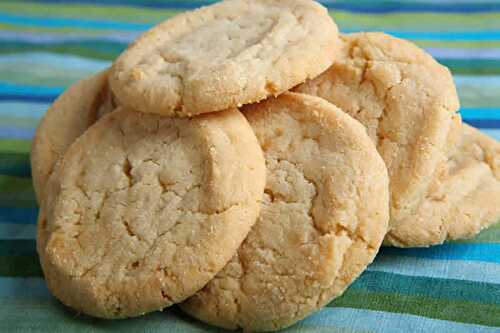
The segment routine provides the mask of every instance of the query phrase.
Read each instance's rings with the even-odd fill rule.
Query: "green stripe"
[[[465,300],[479,302],[485,304],[495,304],[500,305],[500,284],[451,279],[445,279],[415,276],[409,276],[392,273],[372,271],[367,271],[362,274],[360,278],[353,283],[352,289],[359,291],[393,293],[397,295],[416,296],[454,300]]]
[[[472,60],[466,59],[439,59],[440,63],[450,68],[453,74],[486,75],[496,75],[500,74],[500,60],[488,60],[476,59]]]
[[[22,26],[4,23],[0,23],[0,30],[13,31],[17,31],[37,33],[59,33],[64,34],[68,33],[77,34],[82,34],[86,36],[103,36],[114,31],[111,30],[107,30],[91,28],[65,27],[44,27],[32,25],[22,25]],[[119,32],[121,30],[115,30]]]
[[[370,13],[366,14],[362,13],[355,13],[344,11],[330,11],[331,15],[341,29],[362,29],[379,31],[383,29],[392,29],[402,31],[406,29],[413,31],[436,31],[437,28],[440,31],[475,31],[483,29],[497,29],[500,25],[500,13],[496,12],[467,14],[453,13],[429,13],[423,12],[401,13],[376,14]]]
[[[2,207],[34,208],[38,206],[37,205],[33,189],[32,182],[30,178],[20,177],[4,175],[0,175],[0,203]]]
[[[12,176],[23,177],[31,177],[31,169],[30,164],[29,155],[22,153],[4,153],[0,152],[0,174]]]
[[[11,332],[53,332],[83,332],[88,333],[105,332],[168,332],[201,333],[220,333],[221,329],[195,321],[184,314],[176,307],[171,307],[161,312],[155,312],[142,316],[125,320],[106,320],[94,318],[75,312],[64,306],[55,299],[0,299],[0,331]]]
[[[0,116],[0,123],[4,126],[20,128],[34,128],[38,125],[39,119],[31,117],[20,117],[13,115],[2,115],[4,116]],[[0,154],[0,159],[1,157],[1,152]],[[1,166],[1,161],[0,163],[0,168]]]
[[[14,84],[27,85],[37,85],[47,87],[66,87],[85,77],[87,77],[95,73],[96,69],[96,66],[88,68],[76,68],[70,71],[65,67],[57,66],[57,64],[37,64],[36,68],[27,65],[25,62],[20,61],[18,62],[10,62],[0,63],[0,80]]]
[[[452,241],[455,243],[500,243],[500,221],[497,222],[497,223],[484,230],[479,234],[473,238],[464,240]],[[499,280],[500,282],[500,277]]]
[[[126,47],[125,43],[98,41],[79,41],[77,42],[66,42],[51,44],[37,44],[22,42],[3,42],[0,46],[0,54],[8,54],[28,52],[46,52],[75,55],[83,57],[113,61]]]
[[[32,188],[32,186],[31,179],[24,178],[5,175],[0,175],[0,191],[3,192],[7,192],[24,191],[24,190]]]
[[[498,284],[452,279],[445,279],[415,276],[410,276],[386,272],[370,271],[366,271],[354,283],[350,289],[357,292],[393,294],[393,296],[414,297],[422,297],[435,300],[438,299],[453,302],[457,301],[462,302],[475,302],[483,304],[500,304],[500,288]],[[1,275],[12,276],[23,276],[25,271],[33,272],[37,272],[38,258],[36,252],[36,245],[35,240],[29,239],[14,239],[12,240],[0,240],[0,255],[4,261],[1,266],[4,270]],[[21,272],[15,270],[19,267]],[[20,261],[23,265],[17,265]]]
[[[458,93],[460,98],[460,102],[463,107],[491,107],[500,106],[500,97],[499,88],[496,86],[490,86],[486,85],[482,86],[472,85],[463,84],[458,87]]]
[[[493,326],[500,326],[500,307],[495,305],[485,304],[469,301],[437,299],[417,296],[397,295],[393,293],[367,292],[354,290],[350,288],[339,298],[330,303],[328,306],[337,306],[400,313],[412,314],[431,318],[484,325]]]
[[[0,139],[0,152],[22,152],[27,153],[29,154],[31,150],[31,140],[9,139]]]
[[[500,48],[500,41],[496,40],[485,40],[463,41],[448,41],[442,40],[444,41],[428,40],[411,40],[416,44],[421,47],[426,48],[431,48],[429,47],[438,48],[468,48],[472,49],[479,48]]]
[[[0,256],[0,276],[17,277],[43,277],[43,273],[37,256]]]
[[[54,16],[66,18],[81,18],[84,12],[87,19],[95,19],[124,21],[138,23],[148,23],[157,22],[163,20],[166,16],[170,16],[180,12],[179,10],[159,9],[154,9],[126,6],[111,6],[87,4],[72,4],[68,6],[64,4],[54,4],[46,3],[42,4],[16,1],[5,1],[0,4],[0,11],[7,13],[21,15],[31,15],[39,17],[54,17]]]
[[[25,256],[29,257],[36,256],[36,245],[35,240],[31,239],[4,239],[0,241],[0,255],[4,257],[13,256]]]

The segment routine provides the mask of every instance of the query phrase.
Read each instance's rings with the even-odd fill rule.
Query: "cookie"
[[[464,124],[461,130],[462,136],[455,152],[449,159],[446,167],[431,187],[426,197],[420,204],[415,215],[404,220],[396,230],[392,230],[385,238],[388,243],[403,247],[416,246],[425,246],[442,243],[446,240],[455,240],[473,237],[483,229],[492,224],[500,221],[500,143],[482,133],[478,130],[468,125]]]
[[[102,115],[113,110],[115,105],[107,83],[108,75],[108,69],[88,78],[80,81],[70,87],[55,100],[42,119],[37,129],[33,140],[31,158],[32,176],[35,193],[39,204],[47,181],[54,168],[55,163],[61,158],[72,143],[91,125]]]
[[[142,112],[153,112],[165,115],[188,116],[220,110],[262,100],[269,96],[275,96],[310,78],[317,76],[331,65],[335,56],[338,40],[337,27],[324,7],[311,0],[227,0],[216,4],[178,15],[150,29],[136,41],[115,61],[110,79],[112,89],[122,103]]]
[[[259,219],[236,254],[223,270],[198,293],[180,305],[184,311],[205,322],[230,329],[242,328],[249,331],[269,331],[286,327],[310,314],[340,295],[374,258],[387,230],[389,215],[389,201],[387,169],[361,124],[331,104],[319,98],[302,94],[286,93],[278,97],[246,107],[244,113],[256,134],[264,153],[267,171],[264,201]]]
[[[230,260],[256,220],[259,213],[265,182],[265,164],[261,149],[251,128],[242,114],[235,109],[189,119],[176,119],[118,109],[100,119],[72,144],[49,179],[44,204],[47,219],[41,225],[46,236],[40,239],[41,262],[50,291],[65,304],[77,310],[97,317],[118,318],[134,316],[163,308],[183,300],[203,287]]]
[[[459,103],[452,77],[448,69],[434,61],[431,56],[409,42],[381,33],[360,33],[342,36],[343,44],[341,53],[335,63],[322,75],[297,87],[296,91],[319,96],[336,105],[363,124],[385,162],[389,172],[391,200],[391,228],[397,228],[401,221],[412,215],[426,195],[436,170],[446,164],[449,147],[448,143],[451,129],[456,118]]]

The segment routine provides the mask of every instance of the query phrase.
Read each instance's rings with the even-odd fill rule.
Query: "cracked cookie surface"
[[[264,152],[267,170],[267,179],[260,217],[233,258],[220,273],[199,292],[180,305],[183,310],[205,322],[231,329],[241,328],[251,331],[269,331],[289,326],[339,296],[375,257],[387,229],[389,214],[388,176],[386,168],[362,125],[331,104],[319,98],[302,94],[286,93],[277,97],[244,108],[244,113],[254,130]]]
[[[429,55],[411,43],[382,33],[360,33],[340,36],[343,41],[341,54],[330,68],[320,76],[297,87],[296,91],[322,97],[336,105],[363,124],[385,162],[389,172],[391,200],[391,228],[397,228],[401,221],[412,215],[426,195],[435,172],[446,164],[449,151],[451,131],[457,118],[456,112],[459,107],[458,99],[452,77],[448,69],[438,63]]]
[[[111,92],[108,86],[108,69],[89,78],[79,81],[67,89],[50,107],[42,119],[34,136],[31,157],[32,176],[35,193],[39,204],[42,199],[45,185],[57,161],[60,160],[71,144],[90,126],[101,116],[113,110],[115,106]]]
[[[500,220],[500,143],[468,125],[464,124],[461,128],[461,137],[455,150],[451,155],[445,168],[439,174],[430,188],[426,197],[419,205],[415,214],[402,221],[401,225],[387,235],[386,241],[401,247],[416,246],[425,246],[442,243],[446,240],[454,240],[473,237],[483,229]]]
[[[310,78],[317,76],[332,64],[339,43],[337,28],[326,9],[314,1],[304,0],[227,0],[220,3],[176,16],[152,28],[131,45],[114,63],[110,81],[113,90],[123,103],[139,111],[181,116],[187,116],[226,109],[261,100],[272,95],[277,95]]]
[[[265,164],[259,144],[250,126],[242,114],[234,109],[191,119],[176,119],[118,109],[102,118],[86,131],[70,148],[49,179],[45,203],[46,221],[40,224],[45,234],[38,239],[42,265],[49,288],[58,299],[77,310],[97,317],[114,318],[134,316],[163,308],[183,300],[204,286],[231,258],[257,219],[265,181]]]

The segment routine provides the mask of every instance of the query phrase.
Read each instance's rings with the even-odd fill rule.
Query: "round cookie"
[[[260,147],[250,126],[242,114],[234,109],[191,119],[176,119],[118,109],[100,119],[75,141],[58,164],[48,182],[44,204],[47,219],[41,225],[46,236],[39,238],[42,265],[49,288],[55,296],[68,306],[94,316],[106,318],[123,318],[158,310],[183,300],[204,286],[230,260],[258,217],[265,181],[265,164]]]
[[[188,116],[220,110],[262,100],[271,95],[275,96],[310,78],[317,76],[331,65],[335,56],[338,42],[337,28],[326,9],[316,2],[308,0],[227,0],[194,11],[183,13],[163,22],[149,30],[136,41],[115,61],[110,79],[111,88],[122,103],[139,111],[181,116]]]
[[[31,156],[32,178],[37,201],[40,203],[46,183],[57,161],[61,159],[68,148],[85,130],[104,114],[113,110],[115,106],[111,92],[108,87],[108,69],[90,77],[82,80],[69,87],[66,91],[55,100],[42,119],[37,129],[33,140]]]
[[[291,325],[339,296],[374,258],[387,230],[389,215],[388,177],[386,168],[362,125],[331,104],[319,98],[300,94],[287,93],[246,108],[244,113],[254,130],[264,152],[267,170],[267,180],[261,214],[257,222],[233,258],[220,273],[198,293],[180,305],[183,310],[205,322],[230,329],[242,328],[249,331],[265,331],[276,330]]]
[[[464,124],[461,128],[461,137],[455,152],[450,157],[445,168],[440,173],[430,188],[425,199],[420,203],[415,214],[402,221],[398,227],[386,236],[386,242],[402,247],[428,246],[442,243],[446,240],[454,240],[473,237],[483,229],[500,220],[500,144],[471,126]]]
[[[390,181],[391,205],[391,227],[397,229],[402,220],[412,215],[418,205],[425,197],[436,171],[445,165],[449,151],[449,137],[457,117],[459,103],[452,77],[448,69],[434,61],[431,56],[409,42],[381,33],[361,33],[341,36],[343,43],[341,53],[335,63],[322,75],[297,87],[296,91],[319,96],[333,103],[362,123],[373,141],[377,143],[377,148],[388,168]]]

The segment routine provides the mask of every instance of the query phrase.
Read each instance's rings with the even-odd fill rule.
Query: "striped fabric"
[[[217,332],[221,331],[191,320],[174,307],[163,312],[125,321],[104,321],[78,314],[66,308],[51,297],[44,283],[35,248],[35,225],[37,209],[31,184],[29,158],[31,139],[38,121],[52,101],[71,83],[107,67],[126,45],[148,27],[183,10],[206,4],[211,1],[153,0],[84,0],[70,4],[64,0],[28,1],[0,1],[0,331],[85,332],[113,331],[120,332]],[[338,299],[322,310],[286,331],[293,332],[500,332],[500,223],[473,239],[426,249],[382,249],[374,264]],[[500,0],[454,0],[358,1],[324,1],[343,32],[382,30],[400,37],[408,38],[425,48],[453,71],[462,104],[461,114],[466,121],[500,140]]]

